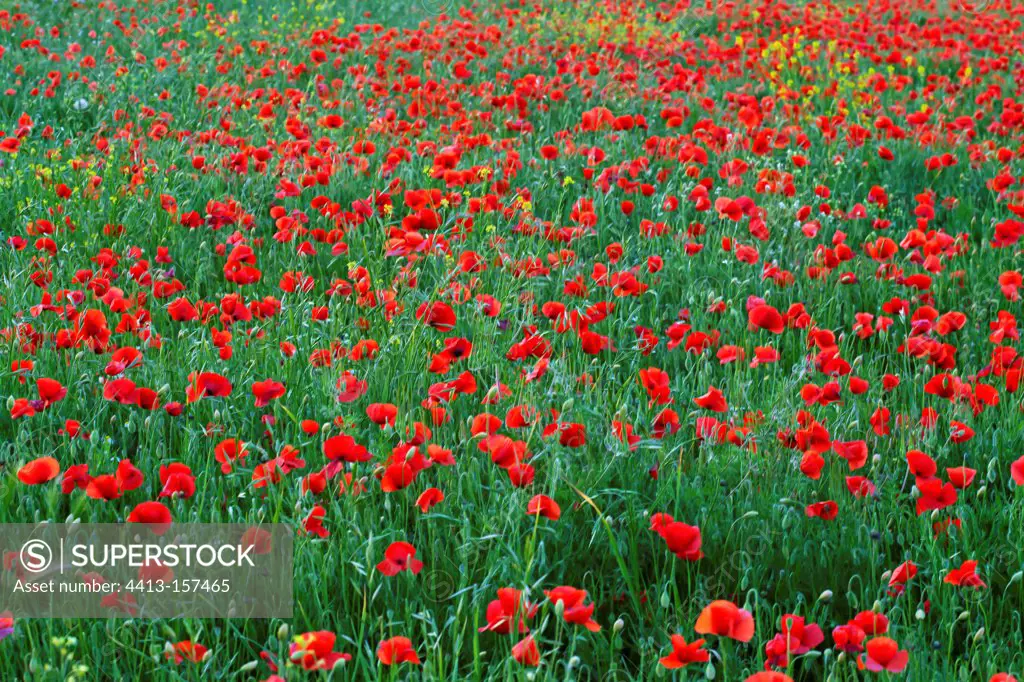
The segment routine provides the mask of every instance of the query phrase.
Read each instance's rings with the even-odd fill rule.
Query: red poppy
[[[858,660],[861,666],[872,672],[885,672],[900,673],[905,669],[909,659],[909,652],[898,649],[898,644],[893,640],[887,637],[877,637],[868,641],[866,647],[866,653]]]
[[[698,406],[716,412],[723,413],[727,411],[728,407],[724,396],[722,392],[712,385],[705,394],[692,400]]]
[[[784,320],[778,310],[771,306],[764,304],[759,304],[748,310],[748,321],[750,330],[764,329],[769,331],[774,334],[781,334],[785,328]]]
[[[54,457],[44,456],[31,461],[24,465],[18,470],[17,475],[18,479],[23,483],[27,485],[39,485],[50,481],[57,477],[61,473],[59,463]]]
[[[540,654],[536,643],[532,635],[529,635],[512,647],[512,655],[514,660],[519,663],[526,666],[535,667],[540,664]]]
[[[159,502],[149,501],[138,504],[128,515],[126,519],[127,523],[138,523],[148,525],[153,532],[158,535],[163,535],[171,527],[171,514],[169,509],[163,504]]]
[[[223,473],[228,474],[232,472],[234,464],[239,463],[247,457],[248,453],[245,443],[238,439],[224,439],[215,446],[214,452],[215,460],[221,464],[221,469]]]
[[[529,515],[539,515],[556,522],[561,517],[561,510],[558,504],[552,499],[545,495],[536,495],[528,502],[526,513]]]
[[[397,417],[398,409],[395,405],[389,404],[374,403],[367,407],[366,412],[371,422],[378,425],[382,428],[389,426],[394,426]]]
[[[570,586],[562,586],[549,590],[545,590],[545,594],[552,603],[557,605],[561,601],[563,612],[563,619],[569,623],[582,625],[588,630],[595,632],[600,631],[601,627],[591,617],[595,609],[594,604],[584,605],[583,603],[587,596],[587,592]]]
[[[225,376],[212,372],[190,373],[189,378],[190,384],[186,390],[187,403],[193,403],[205,397],[225,397],[230,395],[232,391],[232,386]]]
[[[447,332],[452,330],[456,323],[456,316],[454,310],[447,304],[441,301],[436,301],[432,303],[424,303],[419,306],[416,311],[416,318],[425,324],[443,332]]]
[[[208,651],[207,647],[189,640],[185,640],[176,643],[172,646],[172,650],[165,653],[165,657],[169,660],[173,660],[174,664],[178,665],[184,662],[198,663],[202,661],[206,655]]]
[[[805,512],[808,517],[815,517],[820,518],[826,521],[831,521],[835,519],[838,513],[838,506],[836,502],[829,500],[810,504],[805,508]]]
[[[415,558],[416,550],[412,545],[406,542],[399,541],[390,544],[385,551],[384,559],[377,565],[377,569],[386,576],[394,576],[402,571],[407,570],[414,574],[418,574],[423,566],[422,562]]]
[[[252,386],[252,393],[255,398],[255,407],[260,408],[264,407],[272,401],[284,395],[286,391],[285,386],[281,383],[271,379],[266,379],[268,380],[255,382]]]
[[[377,656],[379,661],[383,664],[387,666],[395,665],[403,663],[411,663],[419,666],[421,662],[415,650],[412,646],[411,640],[405,637],[397,636],[380,642],[377,648]]]
[[[440,489],[433,487],[424,491],[417,499],[415,504],[423,513],[427,513],[432,507],[444,500],[444,494]]]
[[[69,467],[64,473],[62,480],[62,494],[69,494],[76,489],[85,490],[92,478],[88,473],[88,464],[81,464]]]
[[[702,539],[700,529],[674,520],[666,524],[662,532],[669,550],[680,559],[691,561],[696,561],[703,558],[704,554],[701,550]]]
[[[729,638],[744,642],[750,641],[754,634],[754,621],[752,616],[748,611],[741,609],[731,602],[723,600],[717,600],[712,602],[702,610],[695,625],[695,631],[699,634],[712,634]]]
[[[978,562],[971,560],[965,560],[959,568],[950,570],[944,578],[945,583],[961,587],[972,587],[976,589],[981,589],[987,587],[976,571]]]
[[[521,634],[528,632],[526,621],[533,618],[538,609],[537,605],[524,602],[522,592],[513,588],[498,588],[497,593],[497,598],[489,603],[486,612],[487,625],[479,628],[479,632],[490,631],[500,634],[509,634],[514,629]]]
[[[682,635],[671,635],[672,653],[659,659],[660,664],[665,668],[672,669],[682,668],[692,663],[707,663],[710,659],[710,653],[703,648],[706,640],[698,639],[688,644]]]
[[[351,660],[351,655],[333,651],[336,641],[335,633],[328,631],[308,632],[295,636],[289,647],[289,660],[307,671],[322,670],[332,670],[343,662]]]

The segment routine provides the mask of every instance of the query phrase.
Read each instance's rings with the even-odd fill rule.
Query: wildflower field
[[[1024,418],[1020,329],[1024,236],[1024,7],[1018,0],[819,2],[548,0],[228,1],[37,0],[0,4],[0,523],[284,523],[295,532],[292,619],[139,619],[131,594],[106,597],[110,619],[28,619],[0,608],[0,680],[99,680],[630,680],[1008,682],[1024,676]],[[2,573],[20,572],[18,552],[4,551]]]

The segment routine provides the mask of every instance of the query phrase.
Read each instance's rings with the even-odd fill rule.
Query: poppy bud
[[[568,662],[568,666],[570,669],[578,667],[580,663],[580,658],[576,656],[572,656]]]
[[[923,609],[918,609],[915,613],[915,618],[920,621],[922,621],[925,619],[926,615]]]
[[[662,607],[667,608],[671,605],[671,601],[667,591],[662,593],[660,601]]]
[[[977,496],[979,499],[984,497],[986,492],[987,492],[987,487],[985,484],[978,489]]]
[[[844,652],[840,652],[837,657],[837,662],[840,664],[844,663],[846,659],[846,653]]]
[[[975,634],[973,638],[973,643],[976,644],[984,637],[985,633],[985,628],[981,626]]]
[[[872,611],[876,613],[881,613],[883,610],[883,606],[881,602],[877,600],[876,600],[873,605],[872,607]]]
[[[558,619],[562,619],[565,609],[565,605],[563,600],[559,599],[555,604],[555,614]]]
[[[251,661],[243,665],[239,670],[239,672],[244,673],[250,672],[258,668],[260,661],[256,660],[255,661]]]
[[[831,601],[833,597],[833,592],[830,590],[826,590],[821,593],[818,599],[818,601],[826,602],[827,603]]]
[[[958,615],[957,620],[958,622],[961,621],[968,619],[970,616],[970,612],[965,610]]]
[[[1024,576],[1024,571],[1018,571],[1012,576],[1008,584],[1009,586],[1021,580]]]
[[[13,396],[9,396],[6,403],[8,411],[12,411],[15,404],[15,399]]]
[[[624,628],[624,622],[622,618],[618,618],[613,624],[613,633],[617,633],[621,632]]]
[[[705,678],[708,680],[714,680],[716,676],[716,672],[713,663],[709,662],[705,670]],[[659,668],[659,674],[661,671],[659,666]]]
[[[289,627],[287,623],[282,623],[277,632],[277,639],[282,642],[287,640],[289,635]]]

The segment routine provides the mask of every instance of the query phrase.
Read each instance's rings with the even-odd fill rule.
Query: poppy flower
[[[859,662],[863,667],[872,672],[884,672],[900,673],[905,669],[909,659],[909,652],[898,649],[898,644],[893,640],[887,637],[877,637],[867,641],[866,652],[861,658]]]
[[[281,383],[271,379],[255,382],[252,386],[252,393],[255,398],[255,407],[260,408],[264,407],[272,401],[284,395],[286,391],[285,386]]]
[[[158,535],[163,535],[170,528],[171,522],[171,514],[169,509],[163,504],[159,502],[149,501],[138,504],[128,515],[126,519],[127,523],[138,523],[148,525],[153,532]]]
[[[189,375],[190,384],[186,390],[187,403],[193,403],[205,397],[225,397],[230,395],[233,387],[226,377],[213,372],[202,372]]]
[[[22,466],[17,472],[17,478],[23,483],[27,485],[39,485],[50,481],[57,477],[61,472],[59,463],[54,457],[44,456],[31,461]]]
[[[794,682],[792,678],[785,674],[777,671],[763,671],[754,674],[746,678],[744,682]]]
[[[37,380],[36,387],[39,398],[42,403],[44,408],[54,404],[64,399],[67,394],[67,389],[57,381],[53,379],[43,377]]]
[[[849,623],[864,631],[868,635],[880,635],[888,632],[889,622],[887,617],[883,614],[872,611],[861,611]]]
[[[864,650],[863,643],[867,635],[863,629],[852,623],[835,627],[832,632],[832,636],[835,648],[850,654],[855,654]]]
[[[699,407],[720,413],[726,412],[728,408],[725,398],[722,392],[712,385],[705,394],[699,397],[694,398],[693,402]]]
[[[1024,486],[1024,455],[1013,462],[1010,468],[1011,478],[1017,486]]]
[[[427,513],[432,507],[444,500],[444,494],[440,489],[433,487],[424,491],[417,499],[415,504],[423,513]]]
[[[247,457],[248,453],[245,443],[238,439],[225,439],[218,443],[214,450],[215,460],[221,464],[221,469],[224,474],[228,474],[232,472],[234,465]]]
[[[526,620],[532,619],[538,610],[538,606],[524,601],[522,592],[513,588],[498,588],[497,593],[497,598],[489,603],[486,612],[487,625],[480,627],[479,632],[491,631],[500,634],[509,634],[514,629],[521,634],[528,632]]]
[[[436,301],[432,303],[423,303],[417,308],[415,318],[426,325],[443,332],[448,332],[455,328],[456,320],[456,316],[454,310],[447,304],[441,301]]]
[[[142,473],[138,468],[134,466],[130,460],[125,459],[120,461],[116,470],[115,477],[119,490],[123,492],[129,492],[137,489],[143,485],[144,481],[144,477]]]
[[[782,615],[780,626],[781,634],[788,639],[787,647],[792,654],[801,655],[815,648],[824,641],[824,636],[819,626],[815,624],[807,624],[803,617],[790,614]]]
[[[115,475],[105,474],[90,479],[85,488],[87,496],[94,499],[100,499],[108,501],[117,499],[121,497],[123,493],[122,489]]]
[[[326,516],[326,510],[321,505],[315,505],[307,516],[303,522],[303,531],[310,535],[314,535],[320,538],[324,538],[329,537],[330,533],[323,524],[323,520]]]
[[[927,511],[944,509],[955,503],[959,497],[952,483],[944,483],[936,478],[917,482],[920,493],[916,505],[916,511],[919,516]]]
[[[759,329],[763,329],[777,335],[782,333],[785,328],[784,320],[778,310],[771,306],[763,304],[759,304],[748,310],[748,320],[750,331],[755,331]]]
[[[539,666],[540,660],[540,654],[536,643],[532,635],[529,635],[512,647],[512,656],[514,660],[522,665],[533,667]]]
[[[159,497],[173,497],[190,498],[195,494],[196,490],[195,480],[191,468],[182,463],[176,462],[167,465],[160,465],[159,476],[162,487]]]
[[[972,587],[976,589],[981,589],[987,586],[976,572],[978,562],[971,560],[965,560],[959,568],[951,570],[944,578],[945,583],[961,587]]]
[[[423,566],[422,562],[415,558],[416,550],[412,545],[406,542],[399,541],[390,544],[386,550],[384,559],[377,565],[377,569],[386,576],[394,576],[403,570],[407,570],[414,574],[418,574]]]
[[[366,448],[360,445],[350,436],[346,434],[342,434],[325,439],[322,447],[324,455],[328,460],[346,462],[352,463],[368,461],[373,458]]]
[[[377,656],[379,661],[383,664],[387,666],[395,665],[403,663],[411,663],[419,666],[421,662],[415,650],[412,646],[411,640],[405,637],[397,636],[380,642],[377,648]]]
[[[663,528],[663,535],[669,550],[680,559],[694,561],[701,559],[704,555],[701,549],[702,540],[700,531],[698,527],[675,521],[671,521]]]
[[[208,651],[207,647],[189,640],[185,640],[175,643],[165,654],[166,659],[173,661],[176,666],[184,662],[197,663],[202,662]]]
[[[969,487],[973,481],[976,474],[976,470],[966,467],[954,467],[946,469],[947,478],[955,488],[962,489]]]
[[[88,473],[88,464],[80,464],[69,467],[64,473],[62,480],[62,494],[69,494],[76,489],[85,490],[92,478]]]
[[[595,604],[584,605],[583,603],[587,596],[587,592],[570,586],[560,586],[550,590],[545,590],[545,594],[552,603],[557,605],[561,601],[563,612],[563,618],[567,623],[583,625],[586,629],[595,632],[600,631],[601,627],[591,617],[595,609]]]
[[[748,611],[741,609],[731,602],[724,600],[714,600],[702,610],[695,625],[695,631],[699,634],[712,634],[737,640],[743,642],[749,642],[754,634],[754,621],[752,616]]]
[[[398,410],[395,405],[389,404],[374,403],[367,407],[366,412],[371,422],[383,428],[387,426],[394,427],[397,416]]]
[[[526,513],[529,515],[535,515],[542,516],[553,521],[557,521],[561,515],[561,510],[558,504],[552,499],[545,495],[535,495],[528,503]]]
[[[660,658],[659,663],[664,667],[670,669],[682,668],[692,663],[707,663],[710,659],[710,653],[703,648],[706,641],[700,638],[688,644],[682,635],[671,635],[672,653]]]
[[[301,634],[294,637],[289,647],[289,660],[307,671],[322,670],[331,670],[341,663],[352,659],[351,655],[333,651],[336,641],[335,633],[328,631],[315,631]]]
[[[830,500],[814,503],[809,505],[805,508],[805,512],[808,517],[817,517],[827,521],[831,521],[835,519],[838,513],[838,507],[836,502]]]

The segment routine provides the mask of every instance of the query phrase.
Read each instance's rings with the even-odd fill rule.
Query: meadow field
[[[463,0],[336,1],[30,0],[0,7],[0,523],[286,523],[295,533],[292,619],[140,619],[129,598],[112,598],[109,619],[24,619],[0,606],[0,679],[33,681],[581,680],[1013,682],[1024,675],[1024,417],[1020,329],[1024,263],[1024,9],[1020,1]],[[0,573],[18,575],[20,555],[5,545]]]

